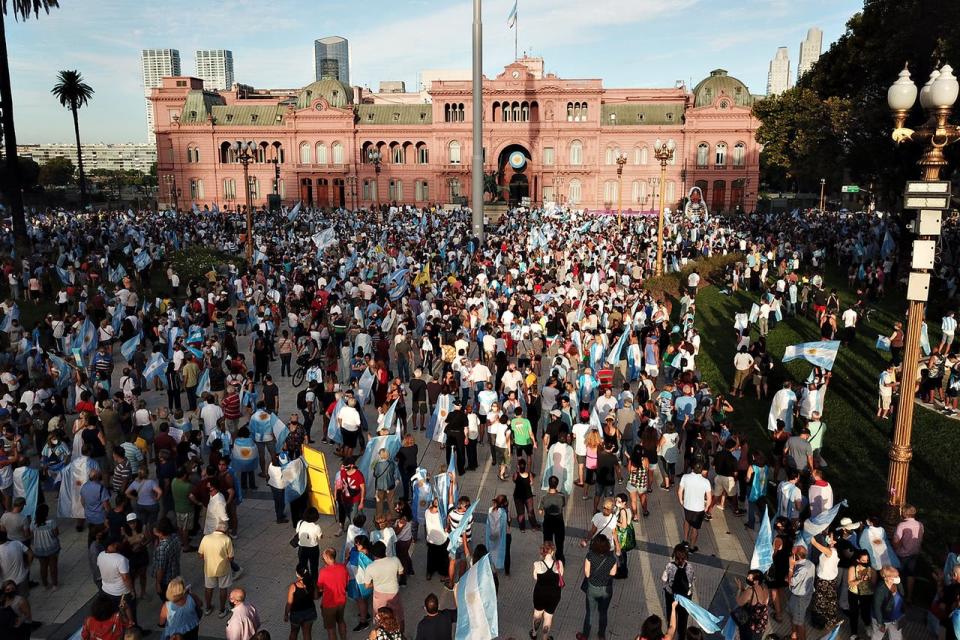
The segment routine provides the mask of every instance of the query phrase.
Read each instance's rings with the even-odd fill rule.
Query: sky
[[[313,82],[313,39],[337,34],[351,41],[351,84],[377,89],[381,80],[404,80],[408,90],[415,89],[421,69],[470,69],[472,0],[242,0],[141,2],[134,0],[60,0],[60,8],[20,24],[7,17],[6,26],[19,143],[73,142],[72,119],[49,92],[59,70],[78,69],[96,92],[89,105],[79,112],[83,142],[146,142],[140,49],[173,48],[180,50],[182,73],[195,74],[194,52],[198,49],[232,49],[236,80],[260,88],[296,88]],[[546,69],[562,78],[602,78],[605,87],[670,87],[680,79],[690,87],[718,67],[743,80],[754,94],[765,93],[768,65],[778,46],[788,46],[795,78],[800,43],[811,25],[824,30],[824,52],[844,31],[847,20],[863,6],[860,0],[518,0],[519,51],[544,57]],[[484,74],[491,78],[513,60],[514,34],[505,21],[515,0],[484,0]]]

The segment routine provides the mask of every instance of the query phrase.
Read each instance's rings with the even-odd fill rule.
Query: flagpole
[[[517,12],[514,17],[515,46],[515,61],[519,60],[518,55],[518,33],[519,29],[518,22],[519,17]]]
[[[482,90],[482,33],[481,0],[473,0],[472,87],[472,151],[471,182],[471,206],[472,216],[471,223],[473,235],[479,240],[480,246],[484,243],[483,182],[483,160],[482,117],[483,113]]]

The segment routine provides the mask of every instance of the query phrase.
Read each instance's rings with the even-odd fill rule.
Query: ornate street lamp
[[[663,235],[664,229],[666,170],[667,164],[671,162],[677,145],[673,139],[668,139],[665,143],[658,139],[655,141],[653,153],[655,157],[659,162],[661,167],[660,178],[660,205],[658,221],[657,254],[655,268],[655,275],[662,275],[664,270]]]
[[[254,158],[253,153],[256,148],[256,144],[251,141],[244,142],[240,141],[236,141],[230,146],[243,168],[243,180],[245,187],[246,221],[246,248],[245,246],[246,259],[249,266],[253,267],[253,214],[251,200],[248,165]]]
[[[381,171],[381,167],[383,159],[382,154],[377,148],[373,147],[368,152],[368,160],[373,164],[376,177],[374,186],[375,188],[375,200],[376,206],[379,210],[379,178]]]
[[[909,141],[925,145],[923,154],[918,164],[923,170],[923,183],[908,183],[905,209],[919,209],[914,229],[918,237],[913,242],[912,268],[908,283],[908,321],[901,377],[901,386],[892,443],[889,452],[889,467],[887,483],[887,500],[884,515],[885,526],[890,530],[898,523],[906,497],[910,462],[912,458],[911,436],[914,407],[914,382],[917,378],[920,355],[920,336],[928,296],[930,275],[936,244],[935,239],[940,233],[942,211],[948,207],[950,199],[949,182],[940,182],[940,172],[947,164],[942,149],[960,140],[960,126],[949,123],[960,87],[951,67],[946,65],[932,72],[928,81],[919,91],[919,103],[928,118],[915,131],[904,126],[918,96],[918,90],[905,66],[896,82],[888,90],[887,98],[894,120],[893,140],[898,144]]]
[[[620,153],[616,159],[618,182],[618,227],[622,228],[622,178],[623,168],[627,161],[626,154]]]

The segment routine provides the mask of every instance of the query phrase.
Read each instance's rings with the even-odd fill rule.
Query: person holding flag
[[[753,569],[747,573],[746,582],[737,578],[738,593],[736,597],[737,608],[730,614],[737,624],[741,640],[761,640],[768,624],[768,604],[770,597],[770,592],[765,583],[764,575],[761,571]],[[713,632],[719,631],[717,627]]]

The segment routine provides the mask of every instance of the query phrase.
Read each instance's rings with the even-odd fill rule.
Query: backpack
[[[297,404],[297,408],[302,412],[306,411],[307,407],[307,402],[306,397],[308,389],[304,389],[298,392],[296,400]]]
[[[676,566],[676,570],[671,585],[671,594],[678,595],[689,596],[690,592],[690,584],[686,569],[686,564],[682,567]]]

